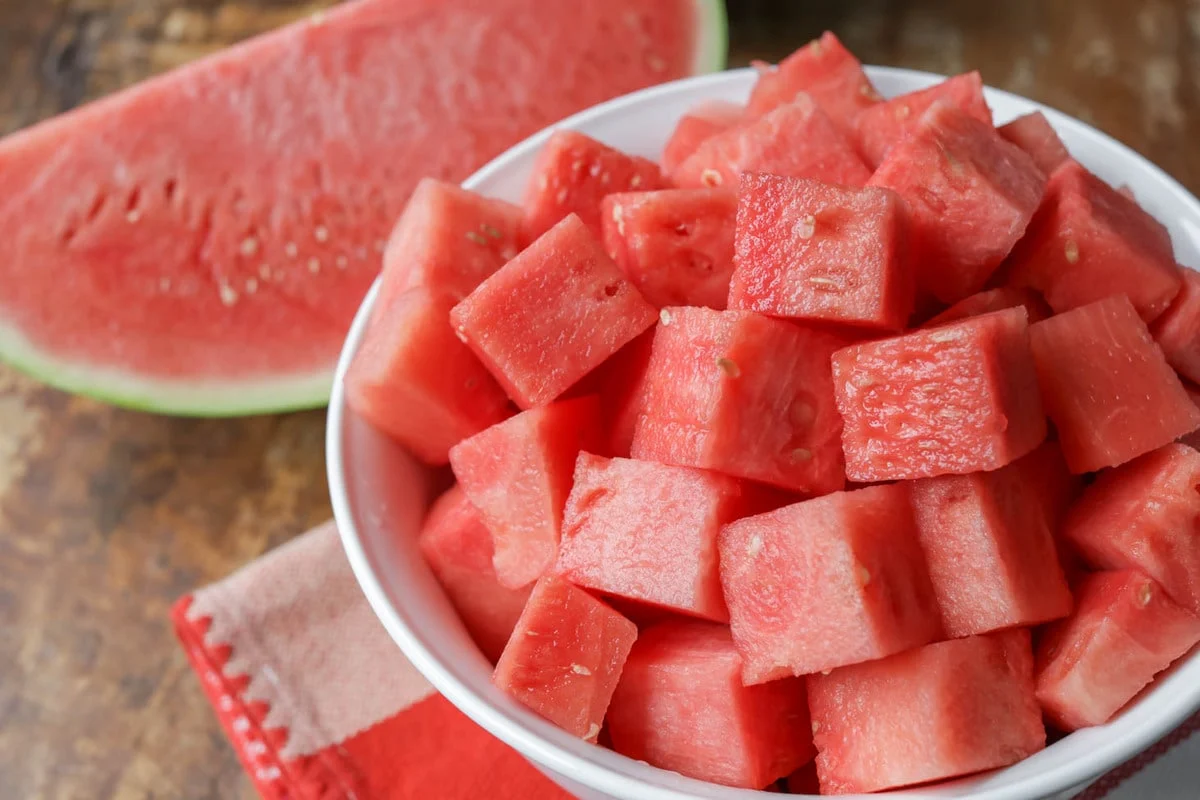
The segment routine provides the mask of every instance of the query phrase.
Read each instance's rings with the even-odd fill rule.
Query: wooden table
[[[170,635],[165,616],[174,598],[224,574],[330,515],[323,469],[323,413],[227,421],[172,420],[114,409],[57,393],[0,367],[0,798],[231,798],[253,796]],[[865,61],[947,72],[979,67],[987,82],[1039,99],[1099,126],[1149,156],[1197,192],[1200,183],[1200,0],[1012,0],[980,4],[951,0],[731,0],[733,64],[781,56],[827,27],[836,30]],[[330,3],[274,0],[0,0],[0,132],[14,129]]]

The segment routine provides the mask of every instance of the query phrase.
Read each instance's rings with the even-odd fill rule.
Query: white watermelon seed
[[[911,109],[906,105],[902,105],[898,106],[895,112],[896,119],[902,120],[906,119],[911,113]]]
[[[298,249],[297,245],[293,242],[288,242],[285,246],[285,253],[289,258],[293,258],[297,257],[298,253]]]
[[[817,734],[820,729],[820,724],[818,720],[813,720],[811,725],[813,734]],[[828,671],[823,671],[822,674],[828,674]]]
[[[326,12],[323,10],[318,10],[310,16],[310,21],[313,26],[322,26],[326,20]]]
[[[962,336],[961,330],[947,329],[942,329],[931,333],[930,338],[932,341],[941,343],[959,340]]]
[[[589,728],[588,732],[584,738],[587,740],[594,740],[598,735],[600,731],[600,727],[597,723],[592,723]]]
[[[1073,264],[1078,263],[1079,257],[1079,247],[1077,242],[1073,240],[1067,240],[1065,244],[1064,252],[1067,262]]]
[[[736,378],[740,376],[741,372],[740,368],[736,362],[726,357],[719,357],[716,362],[718,367],[730,378]]]
[[[260,278],[264,281],[270,280],[271,274],[271,267],[267,264],[261,264],[258,269],[258,274]]]
[[[470,231],[466,233],[466,239],[477,245],[484,246],[488,245],[487,239],[482,235],[474,231]]]
[[[814,55],[821,55],[823,52],[823,45],[819,39],[815,39],[810,42],[810,47]]]
[[[602,169],[601,165],[598,161],[592,163],[589,168],[589,174],[593,177],[598,176]]]
[[[673,317],[671,313],[667,308],[660,309],[660,320],[662,325],[668,326],[673,322]]]
[[[252,257],[258,252],[259,246],[258,240],[253,237],[248,237],[243,240],[240,246],[240,251],[243,256]]]
[[[795,223],[794,231],[799,238],[807,240],[812,238],[815,234],[816,222],[815,217],[810,214],[802,217]]]
[[[328,241],[329,237],[329,230],[324,226],[317,226],[314,231],[314,236],[317,241],[323,243]]]
[[[813,276],[808,279],[808,282],[819,290],[836,290],[840,288],[839,283],[835,280],[827,277]]]
[[[458,339],[463,343],[467,343],[468,339],[467,339],[465,327],[460,325],[455,328],[455,334]]]
[[[513,259],[517,253],[514,247],[508,244],[501,252],[501,257],[507,261]]]
[[[624,235],[625,231],[624,226],[623,211],[623,207],[618,204],[614,204],[611,215],[614,222],[620,235]]]
[[[258,286],[258,281],[254,278],[248,278],[245,283],[245,294],[252,295],[256,293]]]
[[[314,275],[319,273],[321,268],[321,262],[316,258],[311,258],[308,262],[307,266],[310,273],[314,274]]]
[[[583,676],[590,676],[592,673],[590,669],[584,665],[575,663],[571,665],[571,671],[576,674]]]
[[[141,213],[138,209],[134,209],[127,212],[126,218],[129,223],[137,223],[141,218]]]
[[[831,674],[832,673],[832,669],[825,669],[821,671],[822,676],[827,676]]]
[[[237,291],[227,284],[222,282],[218,285],[218,289],[221,301],[225,306],[230,307],[234,305],[238,299],[238,295]]]
[[[335,261],[336,267],[341,270],[345,270],[348,266],[348,261],[347,257],[343,255],[338,255]]]
[[[548,179],[547,175],[543,173],[538,176],[538,186],[540,190],[544,192],[548,187]]]
[[[710,168],[702,170],[700,178],[702,183],[707,186],[714,187],[722,185],[723,179],[721,173],[716,170]]]
[[[560,204],[560,205],[565,203],[567,199],[568,195],[568,190],[565,188],[560,188],[556,195],[556,202]]]
[[[608,185],[611,181],[611,174],[605,171],[600,177],[600,181],[602,185]]]
[[[754,558],[761,552],[763,545],[762,537],[757,534],[753,534],[748,543],[746,551],[747,557]]]
[[[1147,607],[1152,598],[1152,588],[1151,584],[1147,583],[1139,587],[1137,597],[1138,605],[1142,607]]]
[[[813,454],[811,450],[804,448],[795,448],[791,454],[792,460],[796,462],[804,462],[809,461],[813,458]]]
[[[652,54],[648,59],[648,63],[651,69],[656,72],[664,72],[667,68],[667,64],[661,57]]]
[[[871,573],[862,564],[856,563],[854,567],[854,574],[856,582],[858,583],[860,587],[864,587],[868,585],[872,578]]]
[[[641,175],[634,174],[631,178],[629,184],[631,188],[635,188],[639,187],[642,183],[642,179]]]
[[[811,424],[815,418],[816,414],[813,406],[806,402],[798,401],[791,405],[789,412],[791,421],[794,426],[807,426]]]
[[[494,239],[502,239],[502,232],[490,224],[484,223],[481,226],[481,230],[488,236]]]
[[[860,94],[869,99],[875,101],[882,100],[882,97],[876,89],[869,82],[864,80],[859,89]]]

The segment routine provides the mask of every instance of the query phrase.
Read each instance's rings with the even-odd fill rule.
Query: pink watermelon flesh
[[[1169,308],[1154,321],[1152,328],[1153,335],[1168,361],[1180,375],[1193,382],[1200,382],[1200,273],[1186,269],[1181,271],[1182,277],[1181,288]]]
[[[1066,732],[1107,722],[1158,674],[1200,641],[1200,618],[1170,600],[1156,582],[1135,570],[1096,573],[1085,580],[1079,591],[1078,610],[1068,619],[1049,628],[1038,649],[1037,697],[1053,725]]]
[[[1048,176],[1070,158],[1067,149],[1046,117],[1039,110],[1017,118],[1010,122],[997,128],[999,134],[1026,152],[1042,172]]]
[[[581,450],[594,447],[600,421],[600,408],[596,396],[587,396],[525,411],[459,443],[450,452],[450,463],[462,489],[479,512],[493,538],[495,571],[502,585],[516,590],[533,582],[553,563],[557,553],[566,500],[571,488],[574,465]]]
[[[1030,324],[1046,319],[1053,313],[1038,293],[1032,290],[1007,287],[1002,287],[984,291],[966,298],[960,301],[926,322],[920,327],[927,328],[935,327],[992,312],[1010,308],[1023,307],[1026,311],[1028,320]]]
[[[1164,445],[1200,427],[1200,414],[1129,300],[1123,294],[1080,307],[1030,326],[1030,339],[1046,411],[1055,425],[1065,457],[1073,472],[1082,473],[1118,465]]]
[[[721,132],[740,124],[743,120],[745,108],[732,102],[716,100],[700,103],[681,118],[664,149],[661,161],[663,170],[669,175],[673,175],[675,171],[699,146],[702,142]]]
[[[386,306],[377,306],[345,378],[346,401],[350,408],[430,464],[447,464],[450,447],[509,416],[511,412],[505,394],[475,356],[455,337],[448,321],[454,299],[420,286],[403,293]]]
[[[745,172],[741,178],[738,199],[735,268],[729,291],[730,306],[776,316],[898,330],[904,328],[913,309],[914,283],[907,257],[907,216],[902,199],[891,190],[875,188],[845,188],[813,180]]]
[[[700,60],[709,35],[702,5],[694,1],[587,0],[563,6],[528,0],[361,0],[264,36],[16,134],[0,142],[0,237],[7,245],[0,271],[3,356],[59,386],[142,407],[193,414],[224,414],[325,404],[335,361],[358,305],[378,273],[385,239],[421,176],[458,182],[507,147],[558,119],[608,98],[713,65]],[[517,35],[536,17],[538,36]],[[463,36],[464,20],[481,36]]]
[[[939,616],[905,485],[893,484],[829,494],[726,525],[719,537],[721,579],[729,609],[733,636],[744,662],[743,677],[747,684],[757,684],[791,675],[802,675],[882,657],[938,639],[941,633]]]
[[[654,306],[696,305],[725,309],[733,266],[734,231],[737,203],[735,192],[723,189],[674,189],[662,191],[612,194],[603,200],[602,225],[605,248],[645,298]]]
[[[420,536],[420,547],[425,558],[473,639],[487,658],[494,663],[500,656],[530,595],[530,587],[514,590],[500,585],[494,569],[492,537],[477,511],[459,487],[453,487],[435,502],[424,523]]]
[[[493,681],[497,687],[572,735],[595,743],[627,657],[637,637],[636,626],[605,604],[559,578],[547,575],[537,583],[494,672]]]
[[[571,214],[495,273],[450,312],[457,334],[471,347],[518,405],[526,409],[552,400],[655,322],[658,314],[604,252],[600,244],[577,215]]]
[[[609,710],[607,726],[615,751],[635,759],[694,778],[733,787],[761,789],[809,761],[815,755],[803,679],[791,678],[755,686],[741,685],[741,661],[726,626],[701,622],[668,621],[644,631],[630,653]]]
[[[845,477],[840,441],[841,421],[834,407],[828,357],[844,343],[838,337],[748,312],[675,307],[663,309],[645,382],[642,412],[636,426],[631,451],[634,458],[718,471],[796,491],[820,493],[842,488]]]
[[[1100,475],[1069,513],[1064,530],[1065,536],[1095,569],[1136,569],[1158,582],[1177,603],[1200,616],[1200,496],[1195,488],[1200,484],[1200,453],[1185,445],[1173,443]]]
[[[605,452],[613,456],[626,457],[630,455],[636,425],[644,404],[646,380],[653,346],[655,331],[651,329],[637,337],[613,356],[593,375],[598,378],[602,412],[604,416]]]
[[[1018,471],[1024,481],[1027,494],[1039,503],[1048,528],[1054,537],[1059,563],[1069,583],[1073,586],[1086,570],[1076,549],[1067,541],[1064,530],[1067,513],[1083,491],[1083,482],[1080,476],[1072,474],[1058,443],[1054,441],[1048,441],[1031,453],[1013,463],[1012,468]]]
[[[818,753],[816,763],[822,794],[871,792],[939,780],[1012,764],[1045,748],[1046,735],[1034,690],[1032,649],[1028,631],[1018,630],[936,643],[882,660],[836,669],[829,675],[811,675],[808,679],[809,702]]]
[[[913,332],[899,337],[853,345],[833,354],[833,373],[838,408],[844,421],[843,441],[848,479],[864,482],[932,477],[942,474],[961,474],[999,468],[1033,450],[1046,437],[1046,420],[1039,397],[1024,309],[1014,308],[979,316],[938,328]]]
[[[949,104],[936,103],[922,117],[905,140],[895,145],[870,181],[871,185],[893,189],[907,200],[913,235],[913,259],[918,265],[918,284],[943,302],[954,303],[980,290],[1024,233],[1044,194],[1046,179],[1027,153],[999,136],[992,126]]]
[[[1193,449],[1200,448],[1200,428],[1198,430],[1180,437],[1176,440],[1193,448]],[[1200,408],[1200,388],[1192,384],[1185,382],[1184,387],[1194,405]]]

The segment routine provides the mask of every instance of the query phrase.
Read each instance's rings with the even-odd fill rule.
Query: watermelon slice
[[[1047,177],[1070,158],[1069,152],[1044,114],[1039,111],[1034,111],[997,128],[999,134],[1025,151]]]
[[[804,680],[792,678],[755,686],[741,685],[741,661],[727,627],[701,622],[669,621],[643,632],[631,651],[609,709],[607,726],[616,752],[691,777],[728,786],[760,789],[791,772],[814,757]]]
[[[705,140],[742,122],[745,111],[744,107],[727,101],[713,100],[699,104],[681,118],[666,145],[661,160],[663,170],[669,175],[673,175],[675,171],[699,146]]]
[[[1084,487],[1082,478],[1071,473],[1059,444],[1055,441],[1049,441],[1028,455],[1011,464],[1022,475],[1028,495],[1040,504],[1047,527],[1054,538],[1059,563],[1068,582],[1072,587],[1087,570],[1075,547],[1067,540],[1064,531],[1066,517],[1069,510],[1082,493]]]
[[[724,66],[725,16],[720,0],[591,0],[565,5],[529,0],[442,0],[363,0],[346,4],[6,138],[0,145],[0,238],[7,246],[0,273],[0,357],[54,385],[134,407],[184,414],[224,415],[325,405],[337,356],[359,302],[379,271],[381,250],[398,215],[421,176],[460,181],[511,144],[572,112],[654,83]],[[525,35],[536,19],[537,36]]]
[[[1034,692],[1032,648],[1028,631],[1020,630],[937,643],[882,660],[834,670],[830,675],[810,675],[807,681],[817,755],[816,763],[822,794],[870,792],[928,782],[1010,765],[1045,748],[1046,734]]]
[[[1182,271],[1182,283],[1179,292],[1167,310],[1154,321],[1152,328],[1153,335],[1168,361],[1182,376],[1193,382],[1200,382],[1200,273],[1186,269]]]
[[[1093,574],[1081,584],[1077,613],[1047,630],[1038,650],[1037,696],[1051,722],[1064,732],[1105,723],[1149,684],[1153,677],[1200,642],[1200,618],[1171,601],[1155,581],[1134,570]]]
[[[1023,307],[1026,311],[1029,324],[1046,319],[1053,313],[1038,293],[1033,290],[1009,287],[1000,287],[975,294],[960,301],[929,320],[920,327],[926,328],[935,327],[992,312],[1010,308]]]
[[[793,675],[801,675],[882,657],[935,640],[941,632],[939,615],[914,521],[907,488],[899,483],[830,494],[735,522],[722,529],[719,539],[721,579],[729,609],[733,637],[744,660],[743,679],[749,685]]]
[[[651,329],[630,342],[593,374],[597,381],[604,421],[605,445],[602,449],[607,454],[620,457],[628,457],[631,451],[635,428],[644,406],[646,379],[648,372],[655,334],[655,330]]]

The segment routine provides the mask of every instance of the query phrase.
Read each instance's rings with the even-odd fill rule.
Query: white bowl
[[[779,796],[727,788],[682,777],[580,741],[533,714],[490,684],[491,666],[476,649],[419,554],[415,541],[428,494],[427,473],[403,449],[346,410],[343,383],[345,371],[360,343],[378,286],[365,298],[342,352],[329,410],[327,447],[328,475],[337,523],[353,570],[378,618],[410,660],[442,694],[474,721],[511,746],[563,787],[585,800],[683,800],[688,797],[733,800]],[[894,793],[909,798],[975,798],[979,800],[1023,800],[1055,796],[1084,785],[1149,746],[1200,708],[1200,654],[1193,654],[1158,681],[1136,704],[1107,725],[1078,732],[1013,767],[950,784]],[[1200,203],[1168,175],[1123,145],[1077,120],[1009,93],[987,89],[987,98],[999,123],[1038,108],[1048,116],[1075,157],[1109,183],[1128,185],[1145,208],[1169,227],[1181,264],[1200,266]],[[678,117],[701,100],[745,101],[756,75],[750,69],[693,78],[645,90],[584,111],[554,126],[578,129],[626,152],[657,158]],[[536,154],[551,132],[545,130],[504,153],[463,184],[481,193],[519,202]],[[935,83],[942,77],[914,71],[868,67],[868,73],[884,96],[897,95]]]

